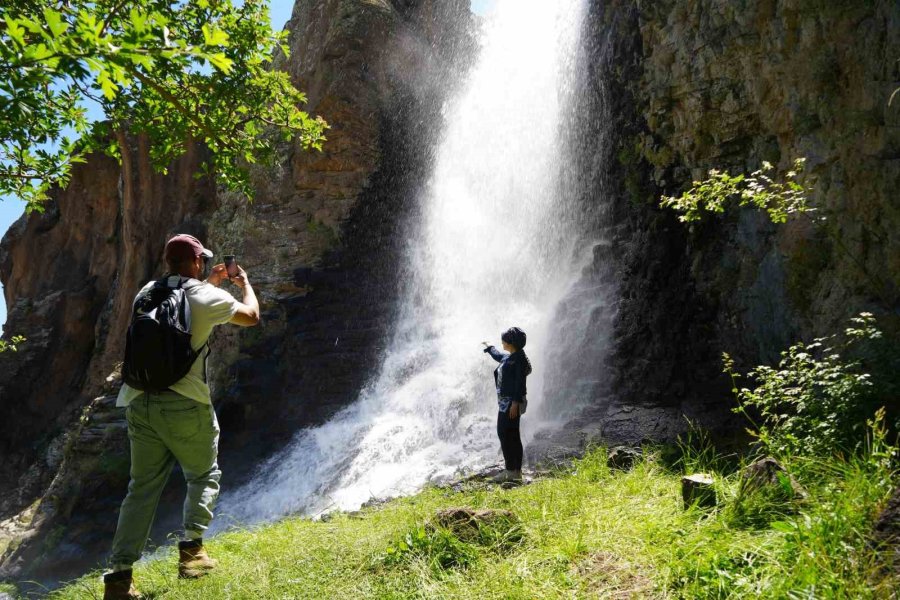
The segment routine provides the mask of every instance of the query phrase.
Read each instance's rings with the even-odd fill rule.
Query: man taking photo
[[[125,407],[131,453],[130,480],[126,497],[121,505],[108,573],[104,575],[104,600],[141,598],[133,583],[132,564],[140,558],[150,531],[161,494],[176,461],[181,466],[187,485],[183,516],[184,538],[179,544],[179,578],[201,577],[217,566],[203,548],[202,535],[211,522],[221,474],[217,464],[219,425],[212,405],[206,373],[209,337],[215,326],[229,323],[246,327],[258,324],[260,316],[259,304],[244,270],[235,264],[230,277],[224,264],[215,265],[205,282],[200,280],[212,255],[194,236],[182,234],[172,237],[165,246],[166,276],[144,286],[135,298],[123,369],[124,383],[118,395],[117,406]],[[218,287],[225,279],[243,289],[240,303]]]

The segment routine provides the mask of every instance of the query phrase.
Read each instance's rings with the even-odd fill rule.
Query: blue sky
[[[3,197],[0,201],[0,232],[5,233],[8,229],[24,212],[25,204],[15,198]],[[270,8],[271,19],[274,28],[281,29],[291,16],[294,0],[272,0]],[[497,0],[470,0],[473,12],[484,15],[492,9]],[[0,324],[6,323],[6,308],[5,301],[0,294]],[[97,109],[97,116],[100,116]]]

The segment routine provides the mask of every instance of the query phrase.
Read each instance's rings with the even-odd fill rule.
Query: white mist
[[[492,375],[495,363],[480,350],[483,339],[499,346],[499,333],[514,324],[528,332],[527,351],[536,369],[529,381],[529,409],[523,420],[524,443],[540,424],[538,416],[552,411],[542,410],[545,342],[549,338],[557,306],[578,277],[590,253],[570,182],[565,181],[566,107],[572,93],[575,57],[585,0],[500,0],[484,28],[481,52],[459,92],[444,108],[446,122],[429,188],[422,200],[422,220],[407,252],[414,279],[406,286],[396,330],[376,377],[355,402],[324,425],[299,432],[293,443],[263,466],[254,481],[222,498],[220,526],[230,521],[251,522],[297,512],[314,515],[329,509],[355,509],[371,498],[411,493],[429,481],[499,461],[500,455],[495,431],[496,405]]]

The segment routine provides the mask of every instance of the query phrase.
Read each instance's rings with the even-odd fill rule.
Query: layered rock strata
[[[43,214],[24,215],[6,234],[0,247],[0,268],[8,310],[8,329],[28,339],[19,352],[6,355],[0,363],[0,420],[15,427],[6,427],[0,442],[0,490],[16,490],[18,477],[101,389],[114,363],[122,358],[125,326],[135,290],[158,270],[167,233],[178,229],[205,236],[204,221],[216,206],[214,182],[194,178],[206,153],[194,146],[170,168],[167,177],[156,173],[151,166],[146,139],[138,137],[123,152],[124,171],[112,158],[93,154],[86,165],[75,168],[69,188],[55,191]],[[20,502],[0,504],[0,519],[36,494],[46,478],[34,477],[18,489]]]

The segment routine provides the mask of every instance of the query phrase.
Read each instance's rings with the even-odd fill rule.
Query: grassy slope
[[[241,598],[406,598],[757,597],[887,597],[887,582],[875,586],[874,553],[865,545],[870,521],[890,490],[890,477],[865,462],[839,463],[794,469],[812,496],[800,511],[786,516],[774,514],[770,505],[738,517],[733,509],[736,475],[722,477],[719,490],[724,506],[713,513],[681,509],[679,475],[652,458],[628,473],[609,472],[602,451],[594,451],[567,470],[522,487],[507,490],[479,484],[461,491],[432,489],[354,514],[339,514],[324,523],[293,518],[250,531],[236,531],[208,540],[208,548],[222,564],[215,574],[199,581],[179,581],[175,576],[175,554],[137,566],[136,577],[141,589],[157,598],[200,599]],[[450,535],[432,536],[405,552],[400,541],[426,523],[438,509],[453,506],[509,509],[521,518],[521,540],[511,544],[462,543]],[[55,593],[54,598],[98,598],[102,596],[99,574],[94,573]],[[466,558],[467,566],[442,567],[437,563],[446,558]],[[388,547],[397,549],[393,559],[385,559]]]

